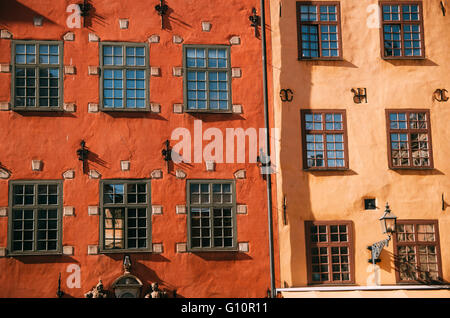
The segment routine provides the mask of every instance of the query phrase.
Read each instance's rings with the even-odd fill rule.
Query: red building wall
[[[153,170],[162,169],[163,178],[151,180],[151,200],[153,205],[161,205],[164,213],[152,216],[152,242],[164,245],[162,253],[130,253],[132,264],[131,272],[144,282],[143,292],[153,282],[184,297],[264,297],[270,285],[266,186],[256,163],[218,163],[214,172],[206,171],[205,163],[175,164],[168,175],[161,151],[175,128],[185,127],[193,134],[194,120],[202,120],[203,131],[210,127],[219,128],[225,136],[226,128],[264,128],[261,56],[261,40],[256,38],[248,18],[253,7],[259,8],[258,0],[240,0],[216,1],[200,0],[166,1],[170,8],[162,30],[160,17],[153,7],[160,2],[143,0],[123,1],[91,0],[94,9],[83,28],[69,28],[66,21],[72,13],[65,10],[76,1],[10,0],[0,4],[0,28],[13,34],[11,39],[0,39],[0,64],[11,64],[11,40],[28,39],[61,41],[67,32],[74,32],[75,41],[64,41],[64,65],[74,65],[77,73],[64,75],[64,103],[75,103],[77,111],[60,113],[29,113],[10,110],[0,111],[0,161],[2,167],[10,172],[9,179],[0,179],[0,207],[8,207],[8,185],[11,180],[63,180],[62,174],[68,170],[75,170],[75,177],[63,181],[63,206],[74,206],[74,216],[63,216],[62,245],[75,247],[73,255],[40,256],[0,256],[0,297],[55,297],[58,276],[61,272],[62,289],[68,296],[81,297],[101,279],[107,289],[122,272],[123,253],[88,255],[88,245],[98,245],[100,215],[88,215],[88,206],[99,206],[99,179],[93,179],[83,172],[76,153],[82,139],[94,155],[88,163],[89,168],[98,171],[103,179],[149,178]],[[94,33],[103,41],[113,41],[147,43],[150,36],[159,35],[159,43],[149,43],[149,66],[160,68],[160,75],[149,78],[150,103],[160,104],[160,113],[128,113],[88,112],[88,103],[99,103],[99,75],[88,75],[88,66],[99,66],[99,42],[89,42],[88,33]],[[186,179],[235,179],[237,202],[247,206],[247,214],[237,214],[237,241],[249,243],[249,252],[178,253],[175,244],[187,242],[187,214],[176,214],[176,205],[186,205]],[[183,77],[173,76],[173,67],[182,67],[182,44],[230,44],[232,68],[241,68],[241,77],[232,79],[232,103],[242,105],[243,114],[174,114],[173,104],[183,104]],[[0,102],[11,102],[11,72],[0,73]],[[74,273],[66,270],[71,263],[80,266],[80,288],[69,288],[65,281]],[[7,247],[8,216],[0,217],[0,247]],[[30,162],[35,159],[43,161],[43,171],[32,171]],[[130,171],[121,171],[120,160],[130,160]],[[34,26],[32,18],[39,15],[44,17],[43,26]],[[129,19],[129,29],[119,29],[119,19]],[[246,171],[246,179],[236,179],[233,173],[241,169]],[[210,32],[202,31],[202,21],[212,22]],[[182,169],[187,175],[185,179],[175,177],[176,169]],[[230,40],[234,35],[240,38],[240,44],[231,45]],[[180,45],[173,42],[174,34],[184,39]]]

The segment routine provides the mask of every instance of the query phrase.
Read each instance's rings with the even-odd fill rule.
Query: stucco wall
[[[0,12],[0,27],[12,33],[14,39],[62,40],[63,35],[70,31],[75,33],[75,42],[64,41],[64,65],[76,66],[76,75],[64,75],[64,102],[76,104],[76,112],[60,114],[48,113],[32,114],[9,111],[0,111],[0,163],[11,172],[10,180],[0,180],[0,206],[8,207],[8,181],[23,179],[61,179],[66,170],[75,169],[75,179],[64,181],[64,206],[74,206],[75,215],[63,217],[63,245],[74,246],[74,256],[29,256],[0,258],[0,297],[55,297],[58,275],[62,275],[62,290],[72,297],[80,297],[94,286],[100,277],[107,288],[123,272],[122,265],[123,254],[87,255],[88,245],[97,245],[99,240],[99,215],[88,216],[88,206],[97,206],[99,202],[99,180],[90,178],[83,173],[76,152],[82,139],[86,140],[86,147],[99,158],[89,162],[89,169],[98,170],[102,179],[135,178],[149,178],[152,170],[159,169],[163,170],[163,178],[151,180],[152,204],[162,205],[164,214],[152,216],[152,241],[163,244],[163,254],[132,253],[132,273],[144,281],[144,292],[151,282],[159,282],[161,288],[176,292],[183,297],[264,297],[270,285],[269,276],[266,186],[255,163],[216,164],[216,172],[206,172],[205,162],[175,165],[168,176],[161,151],[174,128],[183,127],[189,129],[193,137],[194,120],[202,120],[203,131],[211,127],[220,129],[225,137],[225,129],[238,127],[258,129],[264,127],[262,88],[261,43],[254,35],[249,19],[252,7],[260,7],[255,0],[236,1],[167,1],[169,8],[163,31],[160,18],[154,8],[157,3],[142,0],[124,1],[93,0],[94,12],[86,27],[69,29],[65,21],[70,15],[65,8],[74,1],[22,1],[2,1]],[[175,178],[175,169],[182,169],[187,175],[186,179],[234,179],[233,173],[240,169],[246,169],[246,179],[236,180],[237,203],[247,205],[247,214],[237,214],[237,241],[249,243],[249,252],[191,253],[176,253],[176,244],[187,240],[186,215],[176,213],[176,206],[186,204],[186,180]],[[88,66],[99,64],[99,42],[88,42],[88,33],[95,33],[102,41],[147,42],[149,37],[156,34],[160,37],[159,43],[150,43],[150,66],[160,68],[160,76],[150,78],[150,102],[160,104],[162,112],[140,114],[118,113],[88,113],[88,103],[99,103],[99,76],[88,75]],[[194,115],[173,113],[173,104],[183,103],[183,79],[172,75],[173,68],[182,66],[182,44],[223,44],[229,45],[232,36],[240,36],[240,44],[231,45],[231,66],[241,69],[242,77],[232,79],[232,103],[242,105],[243,114],[212,114]],[[69,289],[64,283],[71,273],[66,271],[69,264],[78,264],[81,269],[81,287]],[[0,73],[0,101],[10,102],[11,73]],[[0,39],[0,64],[11,64],[11,39]],[[0,247],[7,246],[7,217],[0,217]],[[43,171],[31,171],[31,159],[43,160]],[[37,15],[45,16],[42,27],[34,27],[32,18]],[[130,160],[131,170],[125,172],[120,169],[120,160]],[[120,30],[118,19],[129,19],[129,29]],[[202,21],[211,22],[212,28],[209,32],[202,31]],[[181,45],[173,43],[174,34],[184,39]]]
[[[450,167],[448,158],[450,151],[448,121],[450,117],[449,102],[436,102],[431,96],[437,88],[450,88],[450,72],[448,47],[450,24],[449,15],[443,16],[440,6],[440,1],[432,0],[423,1],[424,18],[425,60],[382,60],[380,53],[380,28],[368,28],[367,22],[373,18],[373,7],[378,1],[340,0],[343,56],[343,61],[297,61],[297,38],[296,1],[271,1],[274,86],[274,91],[290,88],[294,93],[293,101],[281,103],[278,95],[274,93],[275,125],[281,129],[278,157],[282,173],[277,176],[279,218],[282,218],[282,197],[287,197],[287,226],[279,222],[281,281],[286,286],[306,286],[307,275],[304,224],[304,220],[352,220],[354,225],[355,279],[356,285],[366,285],[373,277],[371,265],[366,261],[371,257],[366,247],[385,238],[381,232],[378,219],[384,210],[384,205],[388,202],[394,214],[400,219],[436,219],[439,223],[443,277],[447,282],[450,278],[450,252],[445,243],[449,241],[450,229],[449,207]],[[340,172],[305,172],[302,166],[302,147],[300,109],[346,109],[349,157],[349,170]],[[388,156],[385,109],[430,109],[434,170],[390,170],[388,166]],[[395,272],[392,259],[393,243],[381,253],[381,284],[395,284]],[[368,103],[354,104],[351,88],[367,87]],[[377,201],[377,210],[365,211],[362,200],[366,197],[374,197]],[[441,196],[444,192],[447,207],[442,211]],[[450,2],[443,1],[448,10]]]

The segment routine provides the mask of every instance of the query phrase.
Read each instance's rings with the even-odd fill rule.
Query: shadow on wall
[[[41,14],[31,9],[25,5],[15,0],[0,0],[0,28],[8,28],[9,24],[15,22],[13,23],[20,22],[29,22],[31,25],[33,22],[33,18],[37,16],[41,16]],[[45,17],[44,18],[43,23],[57,24],[55,22]],[[11,14],[12,11],[16,14]]]

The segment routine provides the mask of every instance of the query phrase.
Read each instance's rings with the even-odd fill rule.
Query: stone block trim
[[[72,32],[67,32],[67,33],[63,35],[63,40],[66,41],[74,41],[75,39],[75,34]]]
[[[158,43],[160,42],[160,38],[159,35],[153,34],[155,35],[151,35],[148,39],[149,43]]]
[[[154,179],[161,179],[163,176],[162,170],[160,169],[156,169],[151,172],[151,178]]]
[[[10,73],[11,71],[11,65],[9,64],[0,64],[0,72],[3,73]]]
[[[0,257],[6,257],[7,253],[7,249],[4,247],[0,247]]]
[[[99,215],[99,207],[97,206],[88,206],[88,215]]]
[[[151,67],[150,70],[150,75],[156,77],[157,77],[161,76],[161,72],[159,67]]]
[[[184,41],[182,37],[178,35],[174,35],[173,38],[173,43],[177,44],[181,44]]]
[[[74,112],[76,111],[76,107],[75,103],[64,103],[63,108],[65,112]]]
[[[176,208],[176,214],[187,214],[187,210],[185,205],[177,205]]]
[[[152,215],[162,215],[163,213],[163,207],[160,205],[152,205]]]
[[[186,172],[182,171],[184,170],[179,169],[177,170],[176,171],[176,178],[181,179],[185,179],[187,175]]]
[[[8,179],[10,176],[11,175],[7,170],[3,169],[0,168],[0,179]]]
[[[91,75],[99,75],[99,67],[97,66],[88,66],[88,74]]]
[[[124,171],[129,171],[130,169],[130,161],[123,160],[121,161],[120,162],[121,170]]]
[[[232,78],[240,78],[242,77],[242,73],[241,68],[232,68]]]
[[[0,33],[0,38],[3,39],[12,39],[13,35],[12,37],[12,33],[7,30],[1,30]]]
[[[64,172],[62,176],[63,176],[64,179],[73,179],[75,175],[75,170],[68,170]]]
[[[33,22],[34,26],[43,26],[43,17],[41,16],[34,16],[33,18]]]
[[[245,179],[246,177],[246,170],[241,169],[241,170],[236,171],[234,174],[235,179]]]
[[[91,113],[95,113],[99,112],[99,105],[95,103],[88,103],[88,112]]]
[[[163,253],[163,244],[161,243],[153,243],[152,245],[152,249],[153,253],[158,253],[156,254]]]
[[[240,37],[238,36],[232,36],[229,41],[231,45],[240,45]]]
[[[99,42],[100,38],[94,33],[89,33],[88,38],[89,42]]]
[[[151,103],[150,105],[150,109],[152,113],[160,113],[161,111],[161,105],[156,103]]]
[[[249,243],[247,242],[239,242],[238,244],[238,248],[239,252],[243,252],[245,253],[249,252]]]
[[[74,247],[72,246],[63,246],[63,255],[74,255]]]
[[[32,171],[42,171],[43,162],[40,160],[32,160],[31,167],[32,167]]]
[[[212,26],[210,22],[204,21],[201,23],[202,29],[202,31],[207,32],[209,32],[210,31]]]
[[[7,217],[8,215],[8,208],[6,207],[0,207],[0,217]]]
[[[206,160],[205,163],[206,167],[206,171],[215,171],[215,162],[212,160]]]
[[[8,102],[0,102],[0,111],[6,111],[10,109],[10,103]]]
[[[72,75],[76,73],[76,71],[75,66],[70,65],[66,65],[65,67],[64,65],[64,74],[68,75]]]
[[[236,209],[236,213],[239,214],[247,214],[247,205],[237,205]]]
[[[129,25],[129,20],[127,19],[119,19],[119,28],[122,29],[128,29]]]
[[[98,171],[94,170],[90,170],[89,173],[89,178],[92,179],[98,179],[102,176],[101,175]]]
[[[242,114],[243,112],[242,105],[234,104],[236,105],[232,105],[232,112],[235,114]]]
[[[183,113],[183,106],[184,108],[183,104],[174,104],[173,107],[173,112],[175,113],[179,113],[177,114]]]
[[[173,76],[177,77],[181,77],[183,74],[183,68],[181,67],[176,66],[178,67],[173,67]]]
[[[88,255],[97,255],[99,251],[99,247],[96,245],[88,245],[88,252],[87,250]]]
[[[72,206],[67,206],[63,207],[63,216],[74,216],[74,207]]]
[[[179,253],[186,253],[187,251],[187,243],[176,243],[176,252]]]

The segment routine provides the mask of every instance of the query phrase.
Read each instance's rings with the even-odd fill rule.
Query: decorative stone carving
[[[184,205],[177,205],[176,208],[176,214],[186,214],[186,206]]]
[[[98,171],[94,170],[90,170],[89,173],[89,178],[92,179],[98,179],[102,176],[101,175]]]
[[[129,171],[130,169],[130,161],[129,161],[124,160],[120,162],[122,172],[123,171]]]
[[[247,242],[241,242],[239,243],[238,244],[238,248],[240,252],[244,252],[245,253],[249,252],[249,243]]]
[[[75,74],[75,66],[71,65],[65,65],[64,68],[64,74],[68,75],[72,75]]]
[[[237,171],[234,174],[235,178],[238,179],[245,179],[246,177],[246,171],[242,169]]]
[[[97,66],[88,66],[88,74],[91,75],[99,75],[99,67]]]
[[[182,67],[173,67],[173,76],[177,77],[181,77],[183,73],[183,71]]]
[[[153,170],[151,173],[151,178],[154,179],[161,179],[162,177],[162,170],[158,169],[157,170]]]
[[[232,75],[231,73],[232,78],[239,78],[243,75],[242,74],[241,68],[232,68]]]
[[[145,298],[168,298],[167,292],[165,291],[160,290],[159,287],[158,283],[154,282],[155,283],[152,283],[150,288],[148,292],[145,296]]]
[[[3,73],[10,73],[11,69],[11,65],[9,64],[0,64],[0,72]]]
[[[129,24],[129,20],[127,19],[119,19],[119,25],[120,29],[128,29]]]
[[[69,112],[74,112],[76,111],[76,107],[75,103],[64,103],[63,107],[64,111]]]
[[[63,208],[63,216],[73,216],[74,214],[74,207],[72,206],[66,206],[64,207]]]
[[[85,294],[85,298],[107,298],[108,296],[107,291],[105,290],[102,282],[101,279],[100,279],[97,285],[90,291]]]
[[[236,114],[241,114],[243,112],[242,109],[242,105],[241,105],[236,104],[232,105],[232,112]]]
[[[176,246],[176,252],[179,253],[183,253],[187,252],[187,244],[185,243],[177,243]]]
[[[209,22],[204,21],[201,23],[202,27],[202,31],[207,32],[209,32],[211,29],[211,23]]]
[[[156,103],[151,103],[150,105],[150,109],[152,113],[160,113],[161,111],[161,105]]]
[[[215,171],[215,162],[212,160],[207,160],[205,161],[206,167],[206,171]]]
[[[0,102],[0,111],[6,111],[10,109],[10,103],[8,102]]]
[[[73,170],[68,170],[63,173],[63,178],[66,179],[73,179],[75,174],[75,171]]]
[[[138,298],[140,295],[141,289],[143,285],[141,281],[137,277],[126,272],[125,274],[119,277],[113,282],[112,287],[114,291],[115,298]]]
[[[182,170],[181,169],[177,169],[176,172],[176,178],[178,179],[182,179],[186,178],[187,174]]]
[[[32,170],[35,171],[41,171],[42,169],[42,161],[40,160],[32,160]]]
[[[150,70],[150,75],[155,77],[159,77],[161,75],[160,68],[158,67],[151,67]]]

